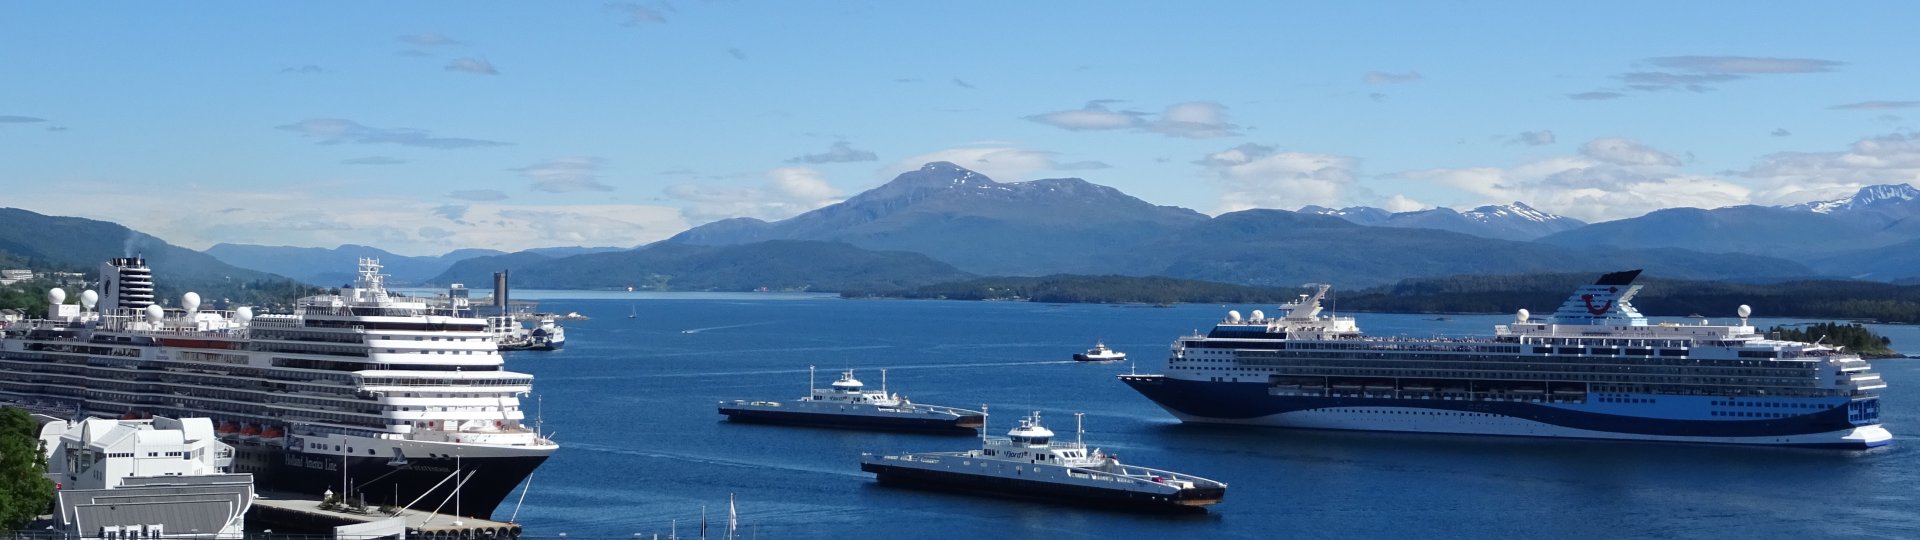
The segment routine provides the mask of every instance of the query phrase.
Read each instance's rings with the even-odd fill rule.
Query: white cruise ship
[[[9,324],[0,337],[0,401],[56,416],[207,417],[219,423],[218,434],[238,450],[232,471],[253,473],[261,488],[316,496],[327,490],[364,497],[367,502],[434,509],[458,492],[461,514],[487,517],[558,446],[527,425],[520,399],[531,391],[532,376],[507,371],[486,323],[458,305],[442,308],[387,292],[377,260],[362,259],[355,284],[331,294],[301,299],[293,314],[254,314],[246,306],[230,311],[200,310],[198,296],[188,292],[177,310],[153,304],[152,276],[141,258],[116,258],[102,266],[102,294],[86,290],[81,305],[57,304],[48,318]],[[65,300],[56,289],[49,299]]]
[[[1639,289],[1638,270],[1608,274],[1576,291],[1547,321],[1534,321],[1523,308],[1512,323],[1496,326],[1490,338],[1369,337],[1362,334],[1353,318],[1322,315],[1320,303],[1328,287],[1281,307],[1286,313],[1270,319],[1257,310],[1247,319],[1232,311],[1207,334],[1181,337],[1174,343],[1163,374],[1120,376],[1121,380],[1184,422],[1304,428],[1857,448],[1885,445],[1893,438],[1880,424],[1878,391],[1886,385],[1861,357],[1834,345],[1769,339],[1747,323],[1750,310],[1740,305],[1736,325],[1651,323],[1629,303]]]

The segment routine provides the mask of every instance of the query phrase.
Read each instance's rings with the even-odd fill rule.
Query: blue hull
[[[1522,402],[1422,400],[1379,398],[1269,395],[1267,384],[1259,382],[1218,382],[1182,380],[1157,376],[1120,376],[1122,381],[1155,403],[1186,418],[1202,422],[1245,423],[1286,413],[1343,408],[1394,408],[1505,416],[1558,427],[1630,439],[1640,437],[1656,440],[1660,438],[1777,438],[1813,435],[1851,430],[1857,427],[1849,419],[1846,405],[1784,418],[1724,420],[1685,420],[1611,414],[1577,410],[1561,405]],[[1886,441],[1852,443],[1834,442],[1795,445],[1858,448],[1878,446]],[[1465,431],[1440,431],[1472,434]]]

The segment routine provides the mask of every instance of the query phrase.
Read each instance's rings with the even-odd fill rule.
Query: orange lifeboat
[[[232,435],[238,432],[239,428],[233,422],[227,421],[229,422],[222,422],[216,429],[216,433],[221,436],[225,436]]]
[[[262,431],[260,435],[263,439],[270,440],[279,440],[284,438],[284,432],[279,426],[269,425]]]
[[[260,434],[260,430],[256,425],[248,424],[241,428],[239,432],[239,435],[244,438],[257,438]]]

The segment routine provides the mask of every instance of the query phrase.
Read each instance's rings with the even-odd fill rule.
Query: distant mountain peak
[[[1816,201],[1782,207],[1789,209],[1824,214],[1842,213],[1893,204],[1897,204],[1920,199],[1920,189],[1908,184],[1865,185],[1852,196],[1824,201]]]
[[[1568,218],[1538,210],[1522,202],[1516,201],[1507,205],[1488,205],[1479,207],[1467,212],[1461,212],[1463,216],[1482,222],[1490,222],[1510,216],[1514,219],[1540,223],[1551,223]]]

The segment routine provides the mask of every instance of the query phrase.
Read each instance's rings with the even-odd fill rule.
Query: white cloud
[[[363,125],[351,120],[335,118],[313,118],[291,124],[276,126],[275,129],[297,133],[305,137],[320,139],[318,144],[327,145],[354,143],[359,144],[394,144],[418,147],[445,149],[503,146],[511,143],[479,139],[435,136],[428,130],[412,128],[381,128]]]
[[[1190,138],[1213,138],[1239,135],[1235,130],[1239,127],[1228,122],[1224,105],[1210,102],[1189,102],[1170,106],[1145,129],[1170,136]]]
[[[69,202],[55,196],[36,212],[110,220],[188,248],[202,249],[221,242],[326,247],[349,243],[369,245],[408,255],[437,255],[457,248],[480,247],[512,251],[532,248],[577,245],[636,245],[663,239],[689,227],[675,207],[615,204],[539,206],[467,201],[453,206],[437,201],[379,197],[364,190],[317,189],[312,191],[244,192],[222,189],[182,189],[177,195],[203,209],[230,209],[218,212],[182,212],[166,205],[154,205],[150,193],[132,193],[122,189],[89,189],[97,195]]]
[[[1678,158],[1632,140],[1624,138],[1603,138],[1590,141],[1581,147],[1581,154],[1611,164],[1634,166],[1676,166],[1681,163]]]
[[[1522,132],[1512,139],[1508,140],[1510,144],[1524,144],[1528,146],[1538,146],[1552,144],[1556,142],[1556,135],[1550,130],[1541,130],[1539,131],[1528,131]]]
[[[882,171],[884,177],[890,179],[901,173],[919,169],[928,162],[945,161],[979,173],[1000,182],[1013,182],[1031,179],[1030,174],[1057,169],[1052,152],[1025,149],[999,144],[981,144],[983,145],[948,149],[906,158],[896,162]]]
[[[837,141],[825,152],[817,154],[808,154],[789,159],[787,163],[835,163],[877,161],[877,155],[870,151],[854,149],[847,141]]]
[[[1851,144],[1845,151],[1829,152],[1785,152],[1761,156],[1753,166],[1737,174],[1758,183],[1761,187],[1756,199],[1767,204],[1788,204],[1836,198],[1852,194],[1860,188],[1869,185],[1900,183],[1920,184],[1920,132],[1889,134],[1861,139]]]
[[[1401,194],[1397,194],[1388,198],[1382,203],[1381,208],[1394,213],[1416,211],[1431,208],[1433,206],[1413,199]]]
[[[697,184],[679,184],[667,187],[665,193],[670,197],[688,203],[682,210],[683,216],[691,223],[702,223],[737,217],[751,217],[770,221],[783,219],[838,202],[845,198],[828,183],[819,171],[805,167],[781,167],[768,172],[765,185],[753,187],[704,186]]]
[[[1370,71],[1363,76],[1364,83],[1377,85],[1382,84],[1398,84],[1418,81],[1425,78],[1417,72],[1410,71],[1406,73],[1395,73],[1376,71]]]
[[[452,59],[443,69],[450,71],[484,75],[498,75],[497,69],[487,60],[468,57]]]
[[[1646,59],[1649,63],[1665,68],[1704,73],[1737,74],[1776,74],[1828,72],[1842,66],[1844,62],[1818,59],[1792,58],[1726,56],[1672,56]]]
[[[616,188],[601,181],[599,173],[605,160],[590,156],[572,156],[549,160],[524,167],[512,169],[532,181],[531,189],[552,193],[563,193],[585,191],[612,191]]]
[[[1025,117],[1028,120],[1069,130],[1105,130],[1135,128],[1143,124],[1144,113],[1129,111],[1113,111],[1104,106],[1111,100],[1098,100],[1087,103],[1082,109],[1046,113]]]
[[[1395,176],[1451,187],[1473,195],[1468,205],[1493,204],[1521,201],[1541,210],[1589,221],[1603,221],[1638,216],[1656,210],[1673,207],[1715,208],[1748,203],[1753,191],[1745,185],[1713,177],[1679,173],[1676,169],[1680,162],[1667,153],[1622,137],[1593,140],[1582,146],[1582,155],[1550,157],[1508,168],[1490,167],[1421,170],[1400,173]]]
[[[1920,107],[1920,101],[1865,101],[1828,107],[1829,109],[1838,110],[1876,110],[1899,109],[1916,107]]]
[[[670,4],[663,2],[655,2],[645,6],[632,2],[613,2],[605,4],[606,9],[622,14],[625,18],[622,24],[626,26],[638,26],[642,24],[663,24],[667,22],[665,14],[674,11]]]
[[[436,32],[423,32],[414,34],[404,35],[397,38],[401,41],[418,47],[429,48],[450,45],[459,45],[464,43],[460,41]]]
[[[1150,118],[1146,113],[1135,111],[1115,111],[1106,106],[1114,100],[1094,100],[1076,110],[1058,111],[1027,116],[1027,120],[1073,131],[1132,129],[1175,137],[1194,138],[1213,138],[1239,135],[1239,127],[1228,120],[1225,106],[1217,103],[1201,101],[1181,103],[1168,106],[1157,116]]]
[[[1307,205],[1338,207],[1346,203],[1355,187],[1358,160],[1349,157],[1301,152],[1282,152],[1273,147],[1249,143],[1208,155],[1194,163],[1204,166],[1214,177],[1222,192],[1217,212],[1222,213],[1257,208],[1297,208]]]

